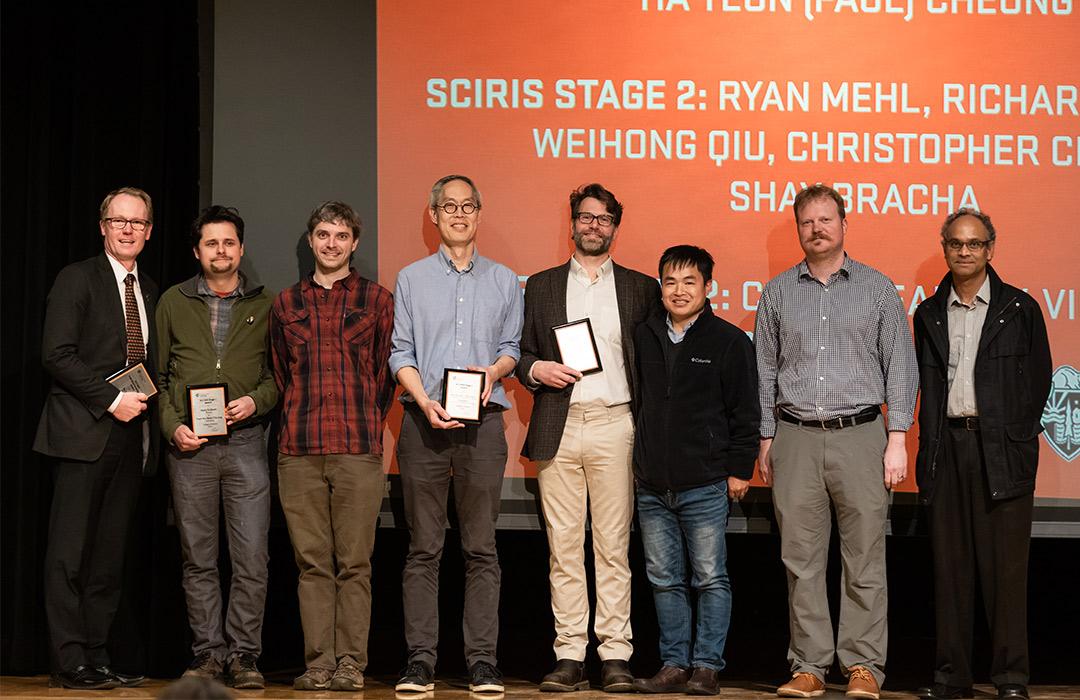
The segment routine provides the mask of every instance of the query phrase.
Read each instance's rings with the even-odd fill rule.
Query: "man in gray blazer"
[[[540,493],[550,552],[550,587],[556,634],[554,647],[557,663],[553,672],[544,677],[540,690],[550,692],[588,689],[584,665],[588,636],[589,604],[584,560],[585,516],[591,515],[597,600],[594,626],[602,668],[601,681],[606,692],[630,692],[633,688],[628,662],[631,653],[630,580],[627,552],[633,509],[632,449],[634,441],[633,401],[635,382],[633,329],[659,306],[659,287],[653,278],[615,264],[609,253],[624,209],[612,193],[596,182],[579,188],[570,194],[570,232],[576,248],[568,263],[534,274],[525,289],[525,317],[517,376],[534,395],[534,406],[522,455],[537,462]],[[602,370],[586,375],[562,363],[552,327],[587,318],[590,322]]]

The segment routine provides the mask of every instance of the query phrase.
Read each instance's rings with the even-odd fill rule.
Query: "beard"
[[[577,249],[588,255],[593,256],[606,254],[609,250],[614,236],[604,237],[599,235],[599,242],[585,238],[585,233],[574,232],[573,240]]]

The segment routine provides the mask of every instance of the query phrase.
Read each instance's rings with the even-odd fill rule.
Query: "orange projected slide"
[[[1072,0],[607,0],[431,3],[383,1],[378,6],[379,271],[381,283],[392,289],[401,267],[436,250],[438,235],[426,216],[427,191],[438,177],[457,172],[474,177],[485,198],[477,245],[481,253],[526,276],[566,261],[571,253],[568,195],[577,185],[598,180],[626,205],[613,253],[618,262],[656,276],[656,260],[667,246],[686,242],[707,248],[718,261],[711,299],[717,313],[750,332],[762,284],[801,259],[790,203],[804,183],[832,183],[848,200],[847,252],[891,276],[910,314],[946,273],[938,232],[944,216],[959,206],[974,206],[992,215],[999,235],[993,264],[1005,280],[1028,290],[1044,309],[1053,354],[1055,388],[1045,413],[1037,496],[1080,499],[1080,326],[1077,321],[1080,250],[1080,21]],[[511,455],[507,476],[533,476],[533,465],[518,457],[531,407],[528,391],[510,379],[507,389],[515,408],[505,416]],[[914,460],[916,430],[909,434],[909,456]]]

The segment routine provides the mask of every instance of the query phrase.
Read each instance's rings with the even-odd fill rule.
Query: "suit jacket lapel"
[[[111,266],[103,251],[98,258],[98,269],[102,291],[105,296],[104,302],[106,318],[117,325],[121,339],[121,348],[127,348],[125,313],[120,301],[118,286]]]
[[[627,270],[613,261],[614,277],[623,343],[625,348],[628,341],[632,342],[632,332],[631,321],[634,311],[634,297],[633,290]]]
[[[562,325],[569,321],[567,314],[566,301],[568,282],[568,276],[570,272],[570,263],[568,260],[564,265],[557,268],[553,276],[552,281],[551,297],[548,301],[551,309],[553,322],[552,326]]]

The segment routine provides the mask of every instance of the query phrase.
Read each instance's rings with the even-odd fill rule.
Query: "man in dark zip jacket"
[[[936,293],[919,306],[913,320],[922,394],[919,418],[920,433],[916,472],[921,501],[927,505],[935,571],[937,649],[933,686],[920,690],[922,698],[972,697],[971,651],[974,601],[973,578],[979,578],[992,634],[991,678],[1001,698],[1026,698],[1029,669],[1026,626],[1027,568],[1041,417],[1051,386],[1051,356],[1042,312],[1032,296],[1002,281],[989,264],[994,254],[996,232],[987,214],[965,208],[948,215],[941,229],[944,257],[950,271],[942,280]]]
[[[639,380],[634,457],[638,509],[648,577],[652,586],[659,624],[662,668],[653,678],[635,680],[635,687],[643,693],[684,692],[715,695],[719,689],[718,674],[724,667],[723,653],[730,617],[731,595],[726,566],[725,534],[729,497],[738,500],[747,492],[759,444],[760,411],[754,349],[745,332],[713,315],[705,294],[712,277],[713,259],[706,250],[681,244],[665,251],[659,265],[664,310],[637,327],[634,337]],[[691,629],[691,589],[696,599],[696,629]]]

